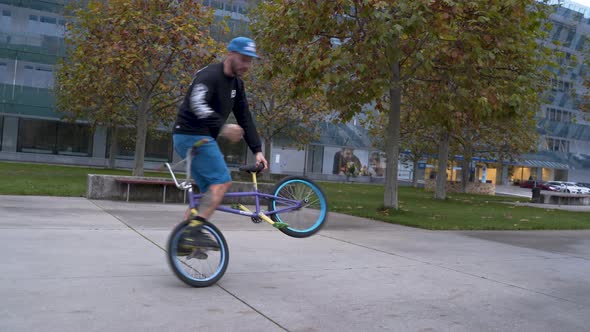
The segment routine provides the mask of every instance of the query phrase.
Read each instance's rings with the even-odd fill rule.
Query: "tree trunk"
[[[461,163],[462,167],[461,178],[461,192],[464,193],[466,192],[466,188],[469,181],[471,169],[471,163],[472,159],[471,155],[467,154],[466,154],[463,159]]]
[[[110,128],[111,137],[110,140],[109,154],[108,167],[110,169],[114,169],[116,165],[116,155],[118,151],[118,138],[119,130],[118,126],[115,125]]]
[[[144,176],[144,168],[145,148],[147,136],[147,103],[142,103],[139,108],[137,113],[135,150],[134,161],[133,176]]]
[[[470,146],[468,141],[466,144],[468,144],[464,149],[462,165],[462,175],[461,182],[461,192],[465,194],[467,185],[470,181],[471,167],[472,158],[473,154],[473,149],[471,145]]]
[[[436,188],[434,198],[442,200],[446,199],[446,194],[447,172],[446,174],[447,167],[448,157],[450,142],[450,137],[446,129],[442,134],[438,149],[438,167],[436,181]]]
[[[264,138],[264,154],[266,161],[267,159],[268,166],[267,164],[268,169],[263,173],[262,178],[265,180],[271,180],[271,166],[272,162],[271,157],[271,146],[272,142],[270,138]]]
[[[389,121],[387,131],[386,150],[387,161],[386,162],[386,172],[384,198],[384,207],[389,208],[398,209],[398,167],[400,139],[401,98],[400,66],[398,60],[392,64],[391,73],[392,74],[389,91],[390,97]]]
[[[418,186],[418,179],[417,175],[418,171],[418,166],[419,160],[420,158],[416,155],[414,155],[413,162],[413,167],[412,186],[415,188],[419,187]],[[414,151],[413,153],[415,153]]]

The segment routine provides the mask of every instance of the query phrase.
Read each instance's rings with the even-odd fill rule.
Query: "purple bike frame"
[[[224,195],[224,197],[254,197],[256,209],[252,212],[245,211],[229,207],[222,205],[218,206],[217,210],[229,213],[252,217],[258,217],[262,211],[260,207],[260,198],[273,199],[286,205],[286,207],[279,209],[264,212],[265,215],[269,216],[275,214],[292,211],[299,209],[303,206],[303,202],[301,201],[283,198],[273,195],[262,193],[261,194],[255,186],[254,191],[246,192],[229,192]],[[204,195],[200,193],[194,193],[192,187],[188,189],[189,193],[189,205],[191,209],[199,206],[199,199]]]

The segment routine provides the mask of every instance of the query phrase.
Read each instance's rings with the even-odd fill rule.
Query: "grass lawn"
[[[433,199],[433,193],[410,187],[399,187],[399,198],[400,210],[383,210],[383,187],[374,185],[331,183],[324,182],[320,184],[327,195],[331,211],[389,222],[403,225],[436,230],[528,230],[551,229],[590,229],[590,213],[584,212],[574,212],[523,206],[517,206],[517,202],[527,202],[529,199],[501,196],[475,195],[467,194],[450,194],[445,201]]]
[[[327,196],[330,206],[330,211],[374,219],[403,225],[436,230],[509,230],[558,229],[590,229],[590,213],[554,210],[521,206],[516,205],[518,201],[527,202],[526,198],[461,194],[451,194],[446,201],[433,200],[433,194],[420,189],[400,187],[399,192],[400,211],[383,209],[383,186],[373,185],[320,182]],[[92,168],[4,162],[0,162],[0,194],[21,195],[84,196],[86,191],[86,174],[132,175],[130,170],[116,170]],[[148,172],[144,176],[169,177],[168,173]]]
[[[0,162],[0,194],[21,195],[66,196],[76,196],[83,197],[86,193],[86,188],[87,174],[92,174],[131,175],[131,170],[113,170],[111,169],[39,164]],[[144,176],[163,177],[170,177],[169,173],[147,172]]]

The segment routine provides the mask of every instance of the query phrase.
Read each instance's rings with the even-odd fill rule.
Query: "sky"
[[[570,1],[566,1],[569,2],[579,4],[589,7],[590,7],[590,0],[568,0]]]
[[[590,0],[563,0],[563,6],[583,13],[584,17],[590,17]]]

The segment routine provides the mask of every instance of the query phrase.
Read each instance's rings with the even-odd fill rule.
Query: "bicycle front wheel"
[[[319,186],[307,178],[295,176],[290,176],[278,182],[272,192],[276,198],[269,200],[269,211],[279,210],[288,208],[301,201],[301,208],[286,211],[270,215],[271,219],[276,222],[286,223],[290,226],[279,229],[284,233],[292,237],[301,238],[308,237],[314,234],[321,229],[327,219],[328,205],[325,195]]]
[[[202,222],[201,231],[206,234],[214,241],[218,243],[218,249],[214,250],[196,249],[187,251],[180,246],[182,235],[189,226],[190,220],[185,220],[176,226],[169,238],[167,246],[167,256],[169,265],[177,277],[185,283],[193,287],[207,287],[217,282],[224,274],[228,265],[229,255],[228,247],[225,239],[221,232],[212,224],[208,222]]]

